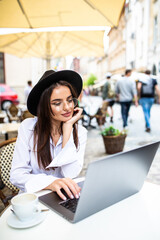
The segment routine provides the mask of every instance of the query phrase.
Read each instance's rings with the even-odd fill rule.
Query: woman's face
[[[54,120],[62,122],[65,122],[71,119],[73,115],[74,109],[74,105],[73,100],[72,102],[73,97],[69,88],[65,86],[59,86],[55,88],[54,88],[51,95],[50,100],[51,107],[53,115],[54,116],[52,116]]]

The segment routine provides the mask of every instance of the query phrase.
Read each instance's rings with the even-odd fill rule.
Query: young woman
[[[11,182],[23,191],[34,192],[44,189],[49,189],[56,192],[64,201],[66,198],[61,190],[64,189],[64,190],[70,198],[79,197],[80,192],[80,188],[72,178],[75,178],[80,172],[82,168],[86,142],[87,138],[87,132],[85,128],[77,124],[77,122],[81,117],[82,109],[77,106],[78,101],[77,101],[82,89],[82,80],[79,74],[73,71],[66,70],[55,72],[51,70],[45,72],[43,76],[30,92],[27,103],[28,110],[37,117],[24,120],[21,124],[19,130],[14,153],[10,178]]]

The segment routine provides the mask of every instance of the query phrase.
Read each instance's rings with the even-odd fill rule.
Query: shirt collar
[[[56,146],[61,145],[59,144],[63,144],[62,143],[63,138],[62,135],[61,135],[58,141]],[[51,136],[50,138],[50,144],[51,144],[55,147],[54,141],[53,143]]]

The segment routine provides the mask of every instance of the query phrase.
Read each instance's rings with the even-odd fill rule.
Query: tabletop
[[[18,129],[20,125],[20,123],[0,123],[0,131],[4,131],[9,132],[18,131]]]
[[[7,116],[5,111],[0,110],[0,117],[6,117]]]
[[[140,192],[124,200],[101,211],[77,223],[73,224],[69,222],[51,210],[47,214],[45,220],[38,225],[30,228],[22,229],[16,229],[12,228],[7,225],[7,219],[11,213],[9,206],[2,215],[0,219],[0,240],[13,239],[11,240],[32,239],[35,235],[35,239],[42,240],[46,239],[71,240],[75,239],[80,240],[89,238],[93,240],[97,239],[122,240],[160,240],[160,229],[159,225],[160,213],[160,186],[146,182]],[[41,195],[45,193],[44,190],[37,195]],[[45,207],[40,202],[40,206],[43,208]]]

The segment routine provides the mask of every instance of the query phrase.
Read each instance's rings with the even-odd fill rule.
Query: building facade
[[[160,0],[127,0],[119,22],[119,26],[110,30],[109,37],[108,64],[108,71],[115,73],[122,73],[127,68],[142,72],[146,70],[146,69],[150,69],[152,73],[160,77],[160,14]]]
[[[108,72],[109,72],[113,73],[111,74],[124,73],[126,64],[126,38],[125,19],[125,12],[123,8],[123,10],[120,19],[119,24],[117,28],[112,28],[109,33],[108,35],[109,37],[109,46],[107,55],[108,55],[107,59],[108,65]]]

